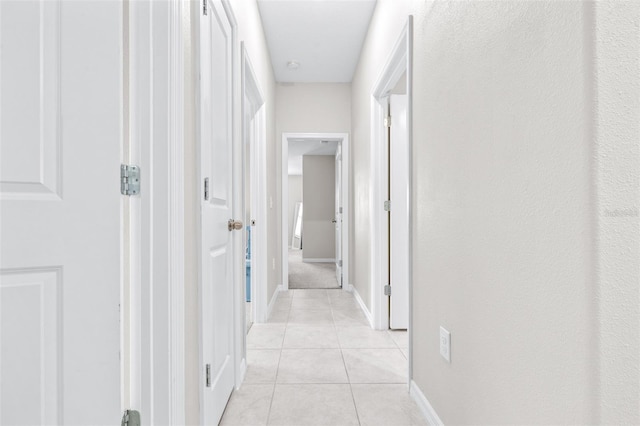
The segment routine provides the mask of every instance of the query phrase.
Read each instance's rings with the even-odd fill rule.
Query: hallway
[[[375,331],[369,327],[366,319],[352,294],[342,290],[326,290],[299,289],[280,292],[269,321],[265,324],[254,324],[247,338],[247,373],[242,387],[234,392],[223,416],[221,425],[384,425],[426,425],[419,410],[407,392],[407,333],[403,331]]]

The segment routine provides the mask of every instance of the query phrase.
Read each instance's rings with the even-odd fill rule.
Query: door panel
[[[121,138],[121,73],[122,6],[120,2],[66,2],[51,0],[35,1],[0,1],[0,201],[0,424],[118,424],[120,417],[120,219],[119,167]]]
[[[390,280],[391,286],[390,309],[390,329],[406,329],[408,325],[408,312],[409,302],[408,298],[409,272],[409,251],[408,216],[409,198],[408,153],[407,106],[407,95],[390,95],[391,120],[390,137],[390,198],[391,202],[390,223]]]
[[[335,242],[336,279],[339,286],[343,285],[342,278],[343,280],[342,271],[342,222],[343,218],[342,211],[342,162],[341,143],[339,143],[337,149],[335,160]]]
[[[220,1],[207,0],[207,15],[201,14],[201,181],[203,185],[201,193],[201,257],[202,321],[203,405],[202,409],[203,425],[217,424],[221,417],[234,385],[233,344],[233,296],[232,239],[227,224],[232,215],[232,128],[231,113],[232,85],[231,66],[232,38],[231,25]],[[204,179],[208,179],[208,193],[205,197]]]
[[[2,154],[0,158],[0,191],[2,199],[56,199],[61,185],[59,181],[60,140],[58,116],[60,48],[60,5],[56,3],[29,1],[25,2],[9,1],[3,2],[1,11],[2,67],[2,93],[0,109],[2,116],[1,136],[2,140]]]

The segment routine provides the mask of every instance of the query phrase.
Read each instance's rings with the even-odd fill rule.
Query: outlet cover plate
[[[451,362],[451,337],[450,332],[445,329],[441,325],[440,330],[440,353],[443,358],[449,363]]]

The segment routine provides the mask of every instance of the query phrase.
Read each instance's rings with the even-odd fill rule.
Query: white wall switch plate
[[[450,332],[445,329],[441,326],[440,329],[440,354],[447,362],[451,363],[451,337]]]

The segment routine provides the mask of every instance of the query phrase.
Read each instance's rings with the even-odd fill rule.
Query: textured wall
[[[639,178],[639,3],[618,1],[583,2],[579,1],[458,1],[379,0],[352,87],[355,285],[365,301],[369,303],[369,164],[370,90],[409,13],[415,16],[414,49],[413,208],[414,222],[413,377],[445,424],[532,424],[639,423],[639,361]],[[438,329],[441,324],[451,331],[452,363],[446,364],[438,353]]]
[[[414,360],[414,378],[445,423],[457,424],[534,423],[588,423],[593,417],[596,356],[591,318],[595,315],[595,282],[592,266],[593,223],[591,211],[591,149],[587,106],[591,100],[585,90],[592,76],[586,62],[583,7],[579,2],[477,2],[435,2],[430,10],[416,17],[414,112],[414,170],[415,196],[414,307]],[[441,324],[452,333],[452,364],[445,364],[438,352],[438,328]]]
[[[598,321],[594,321],[599,337],[600,422],[604,424],[640,424],[640,199],[640,3],[632,1],[602,1],[589,6],[588,12],[592,17],[588,27],[590,35],[595,27],[595,81],[592,85],[595,102],[595,127],[594,178],[595,186],[597,233],[596,243],[598,288]]]

